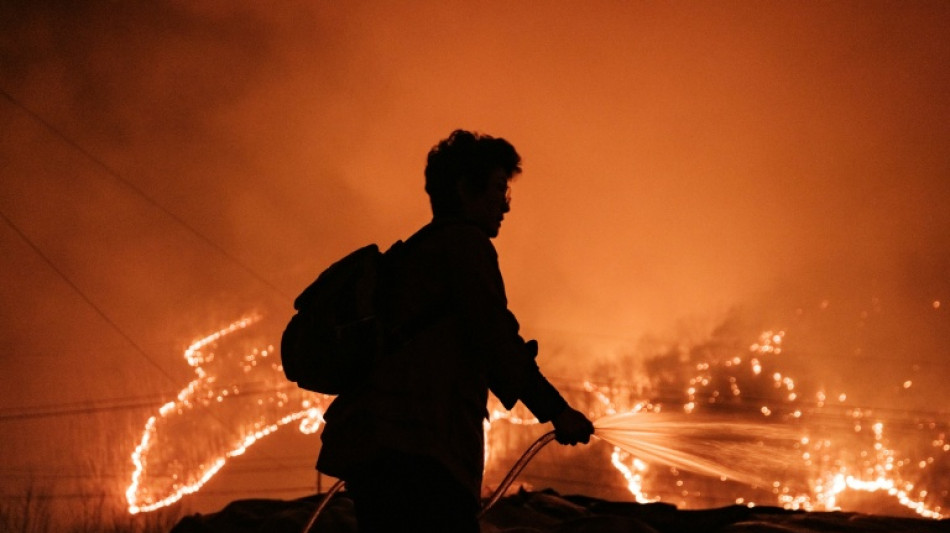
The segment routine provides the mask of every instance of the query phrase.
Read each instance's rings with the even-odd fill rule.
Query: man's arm
[[[519,333],[519,324],[507,307],[507,300],[495,250],[487,236],[471,225],[458,228],[455,271],[460,276],[453,285],[458,291],[455,301],[460,302],[463,322],[467,327],[468,340],[478,352],[486,358],[489,387],[507,409],[511,409],[519,399],[542,422],[553,421],[559,442],[570,444],[587,441],[594,428],[584,415],[570,407],[558,391],[542,374],[535,360],[537,346],[525,342]]]

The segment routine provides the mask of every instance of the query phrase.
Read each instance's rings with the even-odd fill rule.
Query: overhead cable
[[[78,152],[101,169],[104,173],[126,187],[141,199],[161,212],[231,262],[243,270],[253,278],[285,299],[293,298],[263,276],[176,214],[153,198],[147,193],[101,159],[67,135],[61,130],[0,87],[0,94],[4,97],[13,105],[29,116],[55,136]]]

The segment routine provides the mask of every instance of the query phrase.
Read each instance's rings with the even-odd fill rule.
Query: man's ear
[[[469,203],[472,199],[474,195],[468,179],[464,176],[456,182],[456,191],[460,200],[464,204]]]

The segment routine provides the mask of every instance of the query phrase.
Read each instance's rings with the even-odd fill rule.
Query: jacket
[[[436,219],[403,243],[398,243],[388,252],[383,294],[379,304],[384,324],[391,331],[392,347],[377,363],[362,386],[335,399],[327,411],[317,469],[344,480],[386,449],[431,457],[443,465],[463,485],[477,496],[480,492],[484,461],[483,421],[487,418],[487,403],[489,389],[510,410],[520,399],[542,423],[550,420],[568,406],[564,399],[540,372],[532,351],[519,333],[519,323],[509,310],[496,252],[491,240],[477,226],[458,221]]]

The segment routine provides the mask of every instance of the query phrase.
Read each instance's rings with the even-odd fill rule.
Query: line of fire
[[[946,423],[926,413],[905,414],[852,405],[846,391],[825,390],[782,370],[793,356],[784,343],[795,331],[765,331],[744,343],[712,343],[652,358],[639,369],[627,370],[620,364],[603,375],[558,383],[573,404],[585,408],[597,428],[594,441],[584,448],[549,447],[524,470],[515,486],[538,488],[556,486],[559,491],[642,502],[665,501],[687,509],[733,504],[770,505],[803,510],[867,509],[934,518],[944,518],[950,484],[950,447]],[[126,496],[130,514],[150,512],[173,504],[198,491],[233,459],[279,429],[313,435],[315,457],[322,415],[332,398],[298,389],[283,377],[280,361],[260,314],[249,314],[192,343],[183,354],[194,371],[194,380],[184,385],[176,399],[163,405],[145,422],[140,441],[132,454]],[[493,490],[519,456],[545,429],[519,406],[509,413],[496,401],[489,407],[490,419],[485,421],[486,493]],[[187,436],[199,431],[207,445],[198,447]],[[897,385],[911,390],[911,380]]]

